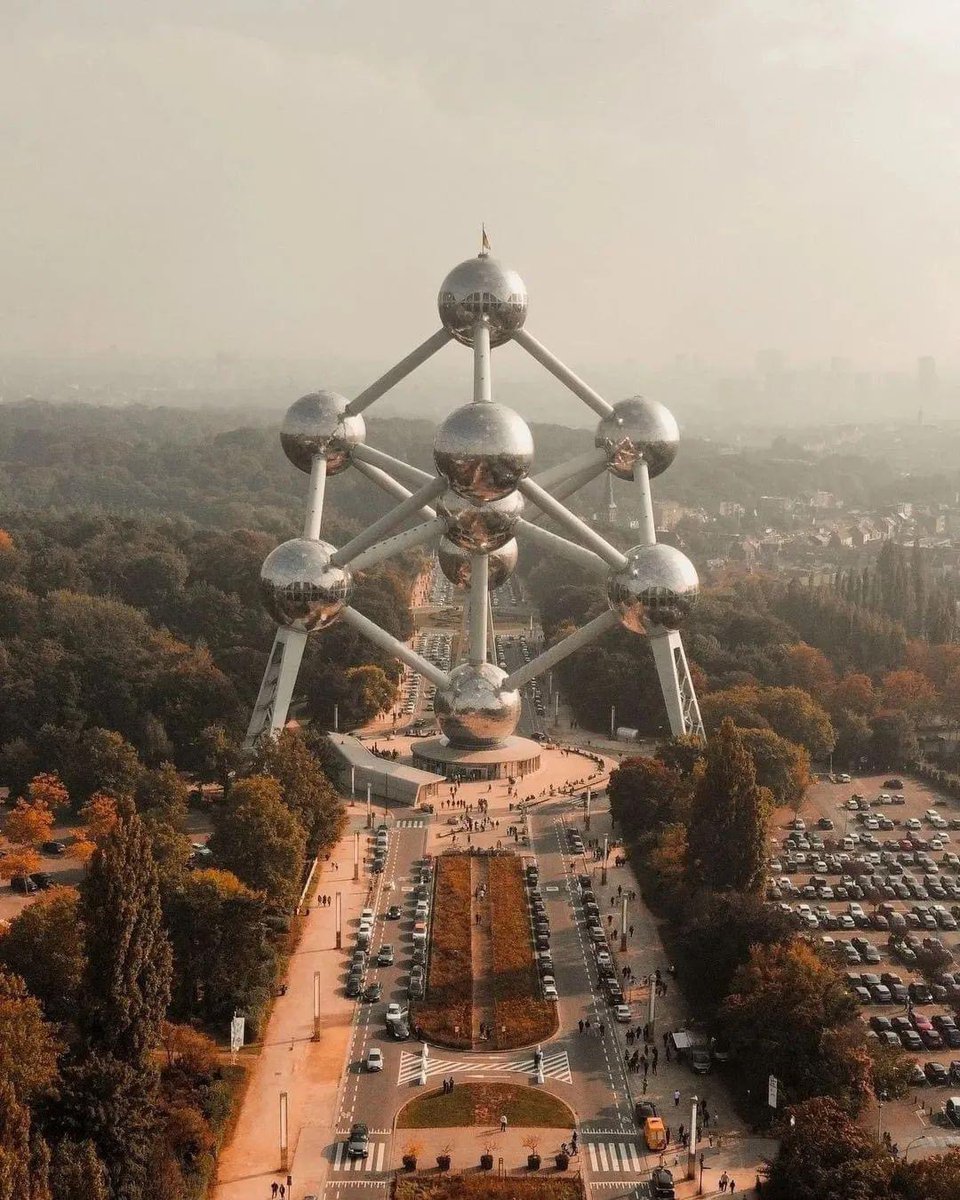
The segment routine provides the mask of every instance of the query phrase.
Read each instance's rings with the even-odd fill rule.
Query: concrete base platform
[[[500,746],[486,749],[469,750],[451,745],[447,738],[441,737],[414,741],[411,746],[414,767],[453,779],[471,780],[475,781],[522,777],[541,769],[541,745],[535,741],[517,736],[508,737]]]

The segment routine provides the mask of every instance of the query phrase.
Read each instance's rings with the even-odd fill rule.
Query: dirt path
[[[472,856],[471,869],[472,906],[471,919],[473,923],[471,943],[472,957],[474,1019],[473,1037],[475,1048],[486,1048],[489,1043],[480,1041],[480,1023],[493,1028],[495,1015],[494,990],[493,951],[491,932],[491,909],[490,904],[488,858],[484,855]]]

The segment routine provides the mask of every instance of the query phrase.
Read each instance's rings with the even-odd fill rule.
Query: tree
[[[101,792],[95,792],[82,808],[79,814],[84,826],[86,837],[97,844],[103,842],[116,826],[118,821],[118,806],[116,798]]]
[[[104,793],[116,799],[133,795],[141,768],[136,749],[119,732],[93,726],[82,734],[70,764],[70,791],[75,804],[82,804],[96,793]]]
[[[824,697],[830,694],[836,681],[835,671],[830,661],[821,650],[801,642],[786,648],[784,657],[789,683],[814,695]]]
[[[49,1026],[44,1019],[39,1001],[29,993],[22,978],[6,970],[0,970],[0,1079],[8,1081],[18,1099],[26,1103],[45,1091],[56,1078],[58,1048]]]
[[[871,745],[872,731],[870,722],[866,716],[853,710],[843,708],[834,713],[833,719],[837,740],[834,752],[834,761],[841,765],[858,767],[861,759],[868,757]]]
[[[770,808],[770,794],[757,785],[753,761],[738,731],[729,718],[725,718],[714,736],[707,744],[703,773],[694,790],[688,829],[690,874],[696,882],[718,891],[730,888],[745,892],[757,892],[762,888],[765,876],[767,825]]]
[[[312,854],[324,851],[333,846],[342,834],[346,820],[345,806],[326,775],[320,763],[299,731],[284,730],[277,736],[262,741],[250,766],[250,774],[271,776],[280,783],[284,803],[297,817],[308,835],[308,850]]]
[[[51,1185],[56,1200],[110,1200],[107,1174],[93,1142],[89,1139],[79,1142],[66,1137],[56,1145],[51,1164]]]
[[[147,832],[139,816],[128,806],[93,856],[80,890],[82,918],[86,941],[87,961],[81,996],[80,1024],[89,1048],[106,1051],[123,1062],[142,1066],[158,1040],[170,997],[171,973],[171,949],[162,920],[158,873]]]
[[[39,854],[31,848],[18,847],[6,851],[0,859],[0,879],[9,880],[16,876],[23,876],[39,871],[41,867],[41,860]]]
[[[689,851],[687,837],[687,828],[681,822],[666,824],[660,831],[657,841],[650,854],[649,860],[651,868],[658,874],[664,883],[672,885],[680,885],[686,872]]]
[[[896,1200],[955,1200],[960,1194],[960,1150],[953,1148],[943,1154],[913,1161],[898,1161],[893,1169],[890,1185],[891,1196]]]
[[[84,962],[83,938],[78,915],[78,896],[73,888],[58,887],[42,894],[12,919],[8,932],[0,941],[0,961],[10,971],[22,977],[31,994],[41,1002],[46,1016],[50,1021],[65,1022],[72,1020],[76,1012],[79,988]]]
[[[215,859],[251,888],[265,893],[271,901],[285,908],[291,908],[299,891],[306,847],[306,834],[298,818],[284,805],[280,784],[271,776],[257,775],[241,780],[234,785],[228,798],[216,811],[214,832],[208,843]]]
[[[655,757],[682,779],[687,779],[702,759],[704,751],[704,742],[699,736],[686,734],[671,738],[658,744]]]
[[[28,801],[32,804],[44,803],[52,810],[65,808],[69,802],[69,794],[66,787],[60,777],[56,772],[38,774],[29,782],[27,790]]]
[[[142,815],[149,814],[164,821],[175,829],[182,830],[185,826],[188,813],[189,788],[173,764],[164,761],[158,768],[143,770],[137,782],[135,792],[135,801],[137,809]]]
[[[254,1008],[270,986],[276,957],[264,931],[265,896],[249,888],[228,870],[208,869],[189,872],[167,903],[168,924],[174,957],[173,1010],[183,1018],[198,1016],[223,1027],[234,1011]]]
[[[671,806],[680,785],[679,777],[675,772],[656,759],[639,756],[624,759],[618,768],[611,773],[608,790],[613,818],[629,842],[634,842],[645,833],[655,832],[658,826],[672,817]]]
[[[883,710],[873,719],[873,729],[870,747],[870,756],[874,764],[881,768],[901,768],[915,761],[919,753],[915,722],[906,712]]]
[[[32,1127],[30,1109],[17,1094],[10,1081],[0,1076],[0,1200],[50,1200],[48,1174],[49,1152],[39,1131]]]
[[[778,1153],[772,1164],[768,1183],[763,1192],[772,1200],[882,1200],[890,1195],[887,1183],[890,1171],[889,1160],[882,1148],[867,1132],[854,1123],[838,1103],[828,1097],[817,1097],[791,1106],[788,1110],[790,1121],[784,1124]]]
[[[760,689],[757,696],[756,706],[761,715],[780,736],[807,749],[812,757],[822,757],[831,751],[835,743],[835,735],[827,712],[810,695],[797,687]]]
[[[11,841],[22,845],[35,846],[49,839],[54,825],[54,815],[44,800],[30,801],[19,799],[14,810],[7,818],[4,829],[5,836]]]
[[[870,676],[862,673],[851,673],[844,676],[836,685],[830,697],[830,704],[832,713],[838,713],[845,709],[864,715],[870,715],[877,707],[878,699]]]
[[[938,695],[935,687],[925,676],[916,671],[905,669],[889,672],[883,677],[882,686],[884,708],[896,711],[904,711],[914,716],[922,716],[930,713],[937,705]]]
[[[750,729],[741,731],[741,737],[753,760],[758,784],[770,791],[776,805],[788,805],[796,811],[800,810],[810,779],[810,759],[806,749],[779,736],[771,730]]]

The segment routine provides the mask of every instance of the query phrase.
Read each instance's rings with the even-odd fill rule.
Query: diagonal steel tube
[[[426,361],[451,340],[451,334],[445,329],[440,329],[382,376],[360,393],[347,405],[346,412],[352,415],[361,413],[374,402]]]
[[[439,477],[435,477],[395,507],[364,530],[334,554],[330,561],[337,566],[347,565],[363,551],[368,549],[390,533],[419,510],[422,506],[446,490],[446,481]]]
[[[405,662],[414,670],[440,688],[448,687],[449,679],[445,673],[420,655],[405,643],[398,640],[355,609],[346,605],[340,612],[340,618],[376,645]]]
[[[513,335],[513,339],[535,359],[601,417],[609,417],[614,411],[610,404],[551,353],[535,338],[523,328]]]
[[[548,468],[532,477],[537,484],[546,489],[553,491],[558,486],[586,471],[595,468],[595,474],[599,474],[608,464],[607,452],[599,448],[594,448],[564,462]]]
[[[414,487],[418,487],[435,477],[431,474],[410,465],[386,453],[366,444],[359,444],[353,447],[351,454],[352,459],[361,461],[388,471],[402,482]]]
[[[438,542],[445,529],[445,523],[438,517],[430,521],[399,533],[380,541],[357,554],[349,563],[350,569],[355,572],[366,570],[406,550],[422,545]]]
[[[522,519],[517,526],[516,535],[521,541],[526,540],[548,552],[564,558],[595,574],[605,576],[609,573],[610,567],[599,555],[560,536]]]
[[[571,654],[591,643],[619,623],[619,615],[608,610],[509,675],[504,681],[502,686],[504,690],[518,690]]]
[[[627,564],[626,558],[599,535],[531,479],[527,478],[520,482],[518,490],[571,534],[584,543],[611,566],[621,571]]]
[[[353,465],[361,474],[390,495],[399,500],[403,500],[412,495],[410,491],[381,468],[372,466],[359,460],[355,460]],[[432,520],[436,515],[435,510],[428,506],[423,506],[417,514],[425,520]]]

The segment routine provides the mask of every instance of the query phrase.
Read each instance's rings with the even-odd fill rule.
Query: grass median
[[[451,1175],[431,1175],[399,1176],[394,1184],[393,1200],[583,1200],[584,1193],[583,1184],[578,1177],[539,1176],[530,1178],[513,1176],[501,1179],[490,1175]]]
[[[432,912],[427,998],[414,1006],[413,1021],[423,1029],[427,1041],[452,1048],[470,1048],[472,1041],[473,1005],[471,903],[471,865],[469,855],[440,855],[437,860]]]
[[[511,1127],[573,1128],[575,1116],[568,1106],[550,1093],[521,1085],[490,1082],[486,1083],[456,1083],[452,1092],[432,1091],[410,1101],[397,1116],[397,1128],[434,1128],[497,1125],[502,1114],[506,1116]]]

